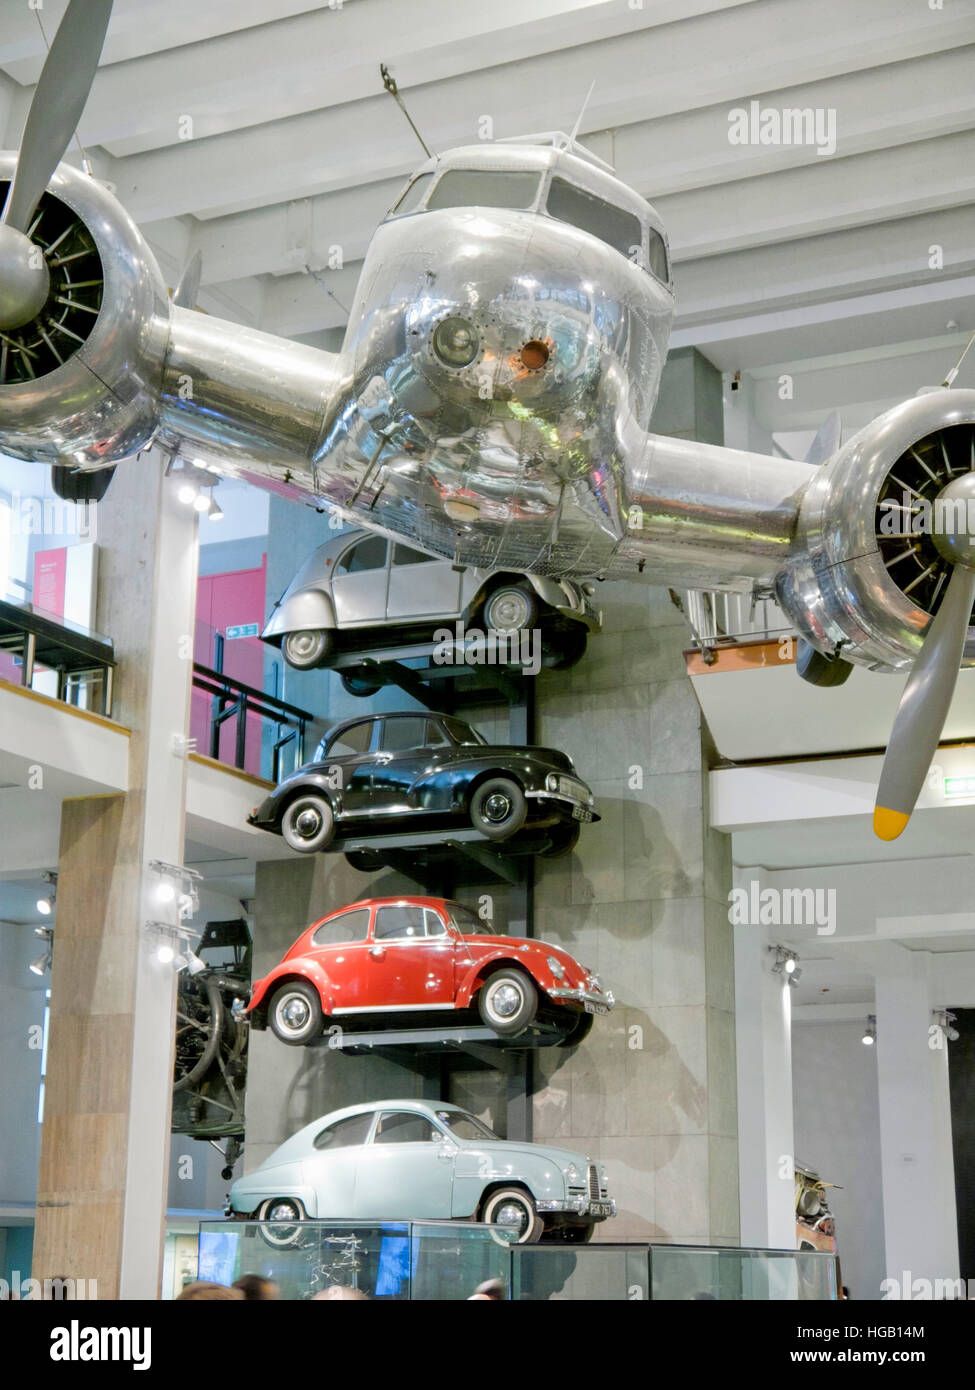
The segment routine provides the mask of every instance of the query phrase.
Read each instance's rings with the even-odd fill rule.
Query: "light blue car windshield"
[[[465,1112],[444,1110],[436,1112],[438,1120],[448,1129],[455,1138],[462,1140],[472,1140],[485,1139],[495,1140],[499,1138],[490,1129],[475,1117]]]

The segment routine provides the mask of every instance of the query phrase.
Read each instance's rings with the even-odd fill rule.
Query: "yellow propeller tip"
[[[875,835],[882,840],[889,841],[896,839],[903,831],[909,820],[909,815],[904,813],[877,805],[874,810],[873,827]]]

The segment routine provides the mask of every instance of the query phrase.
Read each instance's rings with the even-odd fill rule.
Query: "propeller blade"
[[[938,745],[956,684],[975,600],[975,570],[956,564],[942,603],[928,628],[921,649],[902,696],[886,752],[877,795],[873,822],[875,834],[884,841],[896,839],[908,823]]]
[[[202,272],[202,253],[198,250],[184,268],[177,286],[173,294],[173,303],[180,307],[191,309],[195,307],[199,292]]]
[[[57,166],[64,156],[82,115],[97,69],[112,8],[112,0],[71,0],[47,55],[28,113],[15,175],[0,222],[26,233],[37,205]]]

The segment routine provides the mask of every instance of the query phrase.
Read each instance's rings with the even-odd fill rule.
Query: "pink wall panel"
[[[266,559],[264,555],[261,567],[199,577],[198,586],[194,660],[208,667],[215,668],[215,636],[223,635],[223,673],[259,690],[263,690],[264,645],[258,637],[227,638],[228,629],[256,624],[259,630],[263,627],[266,583]],[[191,710],[191,735],[196,738],[198,751],[208,756],[210,749],[210,712],[212,700],[206,693],[194,689]],[[260,774],[261,721],[258,716],[248,715],[245,769],[256,775]],[[219,750],[220,759],[231,764],[235,762],[236,720],[231,717],[223,726]]]

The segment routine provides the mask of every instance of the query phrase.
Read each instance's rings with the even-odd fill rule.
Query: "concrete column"
[[[735,990],[738,1096],[739,1180],[742,1245],[794,1249],[796,1244],[793,1178],[794,1140],[791,1023],[791,989],[784,974],[773,973],[767,933],[756,921],[734,926]],[[736,875],[736,882],[747,889],[754,880],[761,889],[762,870],[747,869]]]
[[[145,929],[146,920],[176,916],[150,899],[155,878],[146,871],[150,861],[183,862],[186,761],[173,746],[188,731],[197,564],[195,512],[177,502],[173,485],[163,477],[163,460],[151,454],[120,469],[97,515],[101,563],[97,628],[113,635],[119,660],[116,717],[131,730],[128,793],[63,803],[45,1112],[39,1170],[34,1275],[97,1278],[100,1298],[157,1298],[159,1289],[167,1186],[176,982],[174,969],[157,961]]]
[[[914,1279],[935,1280],[957,1279],[959,1263],[950,1110],[947,1044],[932,1031],[932,1001],[929,980],[930,953],[904,950],[898,964],[886,966],[876,980],[877,1057],[887,1279],[895,1280],[902,1292]]]

